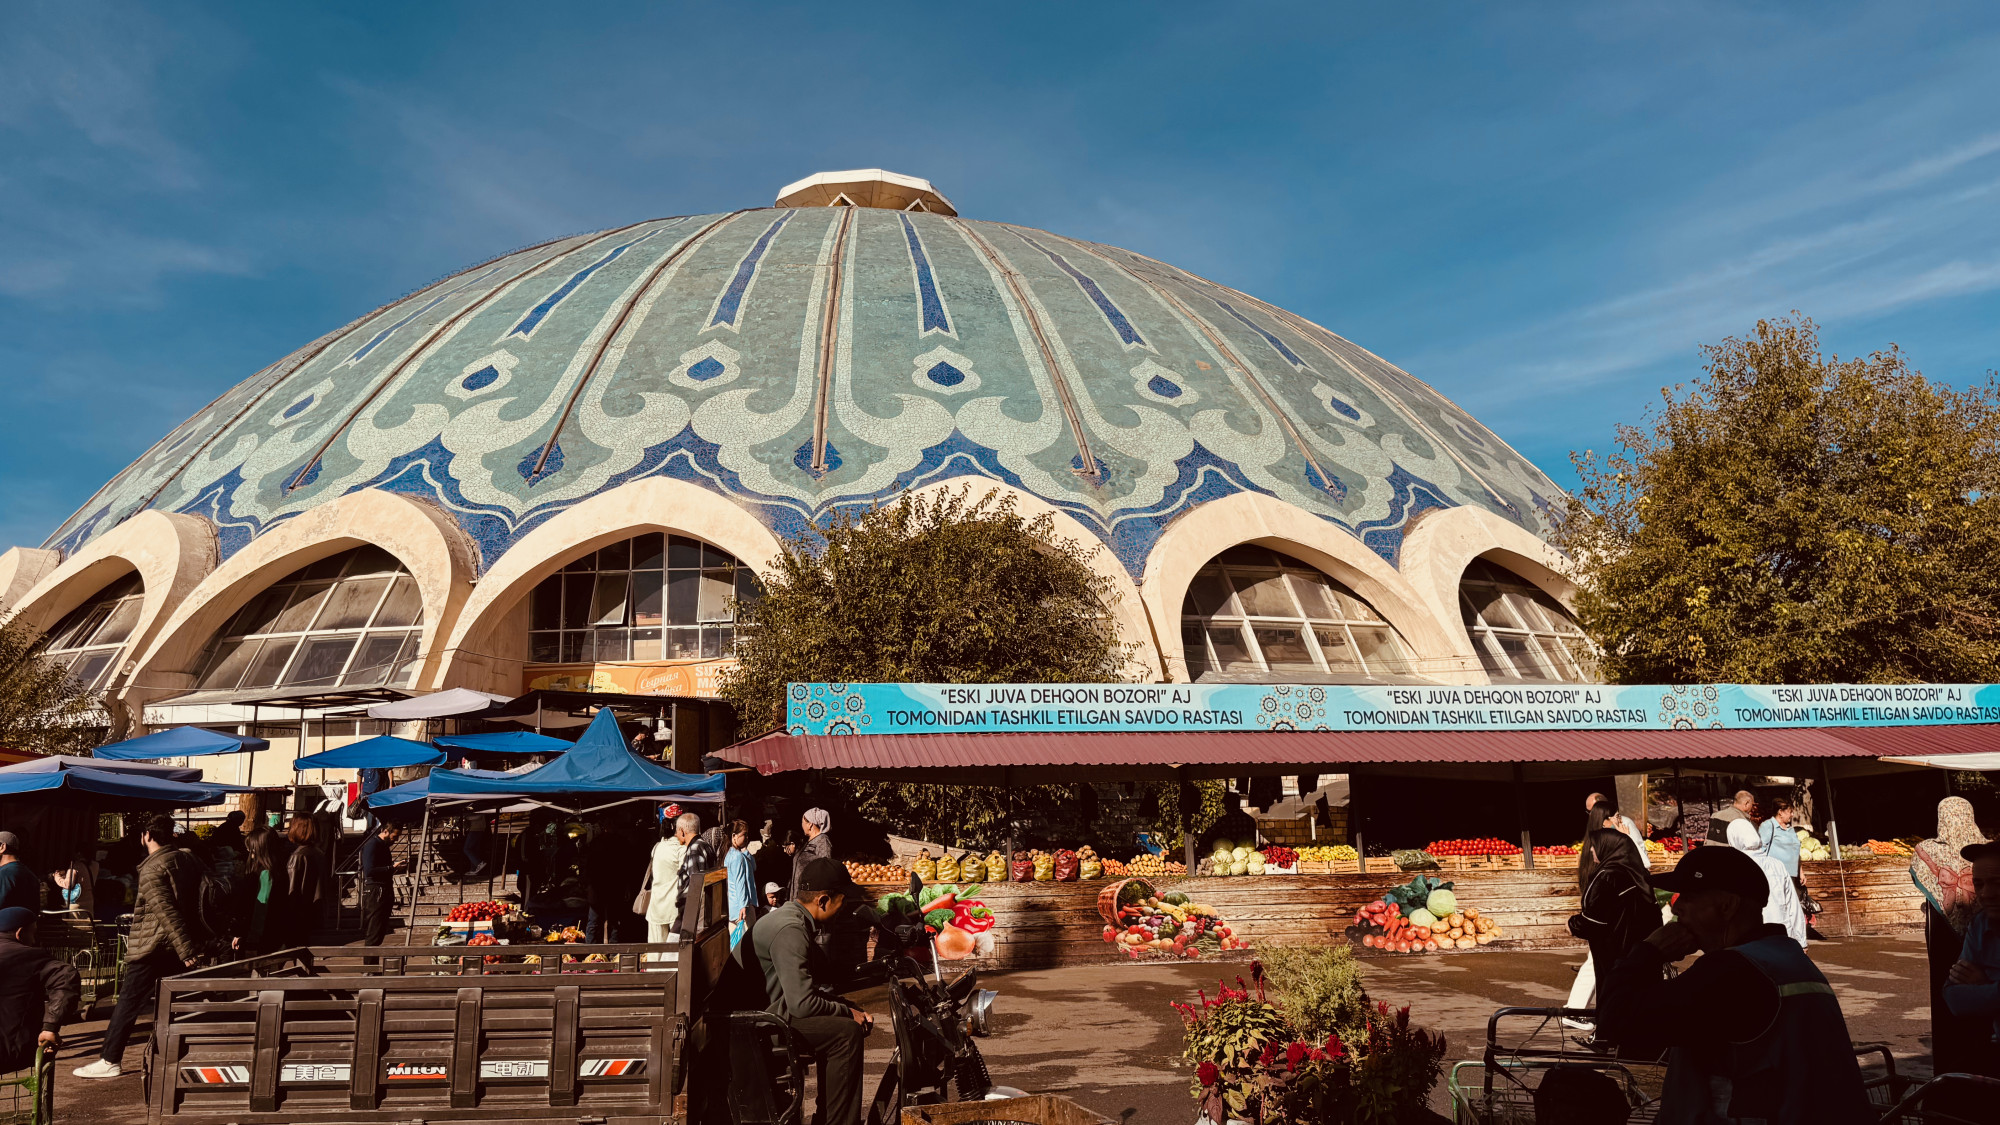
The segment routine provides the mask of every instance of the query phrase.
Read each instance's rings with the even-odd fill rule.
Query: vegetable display
[[[480,902],[463,903],[453,906],[447,916],[447,921],[460,923],[497,920],[513,913],[516,909],[513,905],[505,902],[489,900]]]
[[[1452,883],[1420,874],[1408,884],[1392,889],[1380,899],[1362,906],[1345,932],[1349,940],[1365,948],[1401,953],[1424,953],[1450,949],[1470,949],[1489,943],[1503,935],[1500,927],[1474,907],[1461,907]]]
[[[1212,953],[1248,948],[1249,943],[1240,938],[1212,907],[1192,901],[1183,891],[1160,893],[1144,879],[1134,878],[1119,888],[1115,908],[1100,898],[1100,909],[1112,912],[1102,930],[1103,940],[1120,948],[1131,960],[1154,954],[1193,959]]]
[[[1298,859],[1315,862],[1350,862],[1358,859],[1358,852],[1350,845],[1334,845],[1330,846],[1309,846],[1298,851]]]
[[[881,896],[875,907],[885,915],[915,909],[922,910],[926,928],[936,939],[934,946],[940,959],[957,960],[990,952],[994,943],[990,932],[998,921],[994,913],[975,897],[982,888],[976,884],[940,884],[923,886],[914,904],[907,893],[898,892]]]

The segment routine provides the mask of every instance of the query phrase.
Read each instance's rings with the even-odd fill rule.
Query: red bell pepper
[[[997,918],[977,900],[955,903],[952,924],[969,933],[976,934],[989,930],[996,924]]]

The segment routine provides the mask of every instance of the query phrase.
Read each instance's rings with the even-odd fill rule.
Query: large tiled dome
[[[146,508],[197,515],[214,523],[223,559],[285,521],[358,489],[383,489],[429,499],[465,528],[485,570],[532,528],[595,494],[647,477],[675,478],[721,494],[782,534],[835,510],[953,477],[986,477],[1048,501],[1098,537],[1136,580],[1166,526],[1193,507],[1237,493],[1262,493],[1348,532],[1395,566],[1410,521],[1432,510],[1472,505],[1539,534],[1555,487],[1493,433],[1423,382],[1309,320],[1140,254],[1031,228],[962,218],[924,181],[873,172],[822,175],[785,189],[780,201],[807,204],[648,220],[519,250],[440,281],[334,331],[246,379],[159,441],[48,539],[66,556]]]

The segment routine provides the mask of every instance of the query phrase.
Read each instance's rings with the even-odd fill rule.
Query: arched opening
[[[1354,682],[1408,678],[1416,672],[1413,651],[1393,625],[1347,585],[1295,558],[1261,546],[1243,544],[1219,553],[1196,573],[1182,606],[1182,635],[1190,678],[1199,680],[1206,672],[1232,678],[1248,676],[1330,678]]]
[[[756,596],[755,572],[723,549],[693,537],[652,532],[602,546],[575,559],[537,584],[529,596],[529,664],[538,665],[675,660],[725,659],[734,653],[735,601]]]
[[[1543,590],[1492,559],[1483,556],[1471,560],[1460,581],[1459,600],[1464,623],[1487,673],[1495,681],[1589,682],[1596,679],[1593,648],[1569,611]]]
[[[107,688],[120,663],[119,659],[141,616],[145,586],[139,574],[130,572],[71,611],[48,632],[47,657],[66,667],[81,689],[94,695]]]
[[[342,552],[292,572],[250,599],[212,638],[198,668],[196,685],[199,689],[225,691],[283,687],[410,685],[417,671],[423,620],[423,597],[411,573],[389,552],[369,545]]]

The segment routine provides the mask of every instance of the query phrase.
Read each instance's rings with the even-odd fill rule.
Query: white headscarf
[[[830,827],[830,815],[825,809],[816,807],[807,810],[803,815],[803,819],[817,828],[822,832],[828,831]]]
[[[1765,873],[1769,887],[1762,917],[1764,922],[1783,925],[1789,935],[1803,947],[1807,944],[1807,923],[1790,876],[1784,866],[1767,854],[1757,830],[1747,817],[1729,822],[1727,834],[1729,844],[1752,858]]]

